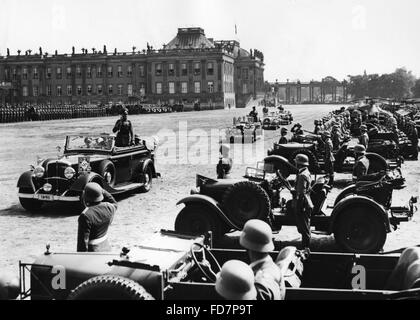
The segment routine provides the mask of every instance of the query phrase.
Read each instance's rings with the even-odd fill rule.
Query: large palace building
[[[82,49],[79,54],[73,46],[72,54],[53,54],[43,53],[41,47],[35,55],[29,50],[24,54],[19,51],[17,55],[11,55],[8,49],[7,56],[0,56],[0,83],[7,84],[3,99],[8,103],[50,103],[54,104],[115,103],[134,103],[139,102],[177,104],[202,104],[214,108],[244,107],[248,100],[264,95],[264,56],[259,50],[249,51],[242,49],[237,41],[231,40],[215,41],[205,36],[203,28],[180,28],[175,38],[158,50],[147,45],[147,50],[137,51],[134,46],[132,52],[108,52],[105,45],[102,51]]]

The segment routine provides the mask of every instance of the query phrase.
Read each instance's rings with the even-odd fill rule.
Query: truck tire
[[[309,169],[311,173],[319,173],[320,171],[320,167],[318,161],[316,157],[310,150],[304,149],[299,149],[292,153],[289,160],[293,163],[295,158],[298,154],[303,154],[309,157]]]
[[[92,278],[82,283],[73,290],[68,296],[67,300],[155,300],[140,284],[130,279],[115,275],[101,275]]]
[[[98,172],[104,179],[107,184],[112,187],[115,185],[116,179],[116,170],[114,165],[111,161],[107,160],[103,160],[99,165],[98,168]]]
[[[178,214],[175,221],[175,231],[180,233],[184,233],[196,235],[202,235],[211,230],[213,238],[218,238],[226,231],[227,227],[222,227],[222,223],[220,219],[213,214],[205,205],[195,204],[187,204]]]
[[[265,190],[255,183],[248,181],[242,181],[234,184],[226,190],[222,198],[222,205],[228,218],[236,225],[242,228],[247,221],[251,219],[259,219],[268,222],[271,215],[271,202],[269,197]]]
[[[141,187],[141,192],[146,193],[150,191],[152,187],[152,183],[153,175],[152,169],[149,164],[145,169],[143,173],[141,175],[141,182],[145,184]]]
[[[337,244],[346,252],[368,254],[378,253],[382,249],[387,237],[387,233],[384,222],[382,220],[376,213],[367,206],[358,204],[341,212],[334,226],[334,236]]]
[[[42,207],[43,206],[43,202],[35,199],[31,199],[23,198],[19,197],[19,201],[23,208],[28,211],[33,212],[39,211]],[[25,193],[32,194],[34,193],[32,189],[28,188],[19,188],[19,193]]]

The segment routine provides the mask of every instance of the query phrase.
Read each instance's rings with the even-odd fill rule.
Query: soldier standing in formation
[[[359,140],[359,144],[364,146],[366,150],[368,147],[369,141],[369,137],[367,131],[367,126],[365,125],[361,125],[360,128],[361,136],[360,134]]]
[[[366,156],[366,149],[364,145],[358,145],[354,146],[354,150],[356,161],[353,170],[353,180],[355,181],[360,180],[360,179],[368,174],[370,163],[369,159]]]
[[[327,131],[326,131],[322,134],[322,138],[324,143],[324,150],[325,166],[324,170],[329,176],[329,180],[328,185],[333,186],[334,178],[334,163],[335,159],[333,153],[333,144],[331,138],[331,134]]]
[[[311,232],[310,229],[310,223],[313,206],[310,196],[310,192],[312,179],[308,168],[309,166],[309,160],[307,156],[302,154],[298,154],[295,159],[295,162],[298,169],[297,178],[296,176],[295,185],[294,196],[292,201],[297,225],[298,232],[302,235],[302,250],[310,247]]]
[[[408,138],[409,138],[412,144],[412,159],[414,160],[418,160],[418,132],[414,122],[412,120],[408,134]]]

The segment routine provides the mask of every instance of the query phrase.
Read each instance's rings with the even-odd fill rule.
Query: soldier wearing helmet
[[[314,132],[317,136],[320,133],[321,129],[321,121],[317,120],[315,120],[314,122],[315,128],[314,127]]]
[[[281,136],[279,140],[278,144],[287,144],[288,142],[288,141],[287,137],[286,137],[288,133],[288,129],[284,127],[281,130]]]
[[[86,208],[80,215],[78,219],[78,231],[77,252],[93,252],[110,251],[111,248],[109,244],[107,235],[108,229],[112,221],[117,208],[117,202],[110,193],[105,190],[98,184],[94,182],[86,184],[82,197],[82,199],[86,206]]]
[[[293,192],[293,202],[292,202],[295,214],[298,232],[302,235],[302,248],[304,249],[309,248],[311,235],[310,228],[310,221],[313,205],[310,196],[311,180],[311,176],[308,168],[309,166],[309,157],[303,154],[298,154],[295,159],[296,167],[297,165],[298,171],[297,176],[295,182],[295,189]]]
[[[237,260],[230,260],[224,263],[220,271],[216,276],[215,291],[223,298],[227,300],[256,300],[257,296],[257,291],[254,282],[254,275],[252,269],[244,262]]]
[[[291,129],[291,132],[295,134],[296,135],[303,135],[302,125],[300,123],[296,123]]]
[[[367,131],[367,126],[365,125],[361,125],[360,128],[361,136],[360,134],[359,140],[359,144],[364,146],[366,150],[368,147],[369,141],[369,137]]]
[[[333,152],[333,143],[331,139],[331,135],[328,131],[324,131],[322,135],[322,139],[324,143],[324,154],[325,164],[324,168],[325,172],[329,175],[329,180],[328,184],[332,187],[334,180],[334,164],[335,158]]]
[[[255,284],[257,291],[257,300],[283,300],[285,295],[285,286],[283,277],[279,268],[274,262],[268,252],[274,251],[274,244],[272,238],[272,231],[270,226],[262,220],[253,219],[246,222],[243,229],[239,240],[242,247],[246,249],[251,263],[250,266],[255,276]]]
[[[338,125],[334,125],[332,131],[331,137],[333,148],[334,151],[338,150],[340,147],[342,143],[343,139],[340,133],[340,128]]]
[[[360,179],[368,173],[370,163],[368,158],[366,156],[366,149],[364,145],[359,145],[354,146],[354,150],[356,161],[356,162],[353,169],[353,180],[357,180],[356,181]]]

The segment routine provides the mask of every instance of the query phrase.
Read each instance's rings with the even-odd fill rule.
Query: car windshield
[[[66,148],[68,150],[86,149],[91,150],[102,150],[111,151],[113,147],[114,143],[114,136],[96,135],[82,135],[78,136],[68,136]]]

